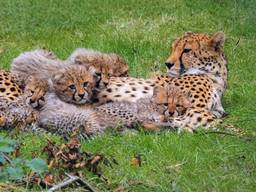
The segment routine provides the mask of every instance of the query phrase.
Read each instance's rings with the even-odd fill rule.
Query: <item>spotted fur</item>
[[[2,97],[6,99],[8,101],[15,101],[19,96],[23,94],[23,90],[21,88],[16,82],[16,78],[9,72],[5,70],[1,69],[0,70],[0,97]]]
[[[199,115],[198,124],[188,125],[190,129],[196,128],[200,125],[207,127],[204,123],[199,122],[200,119],[207,119],[201,111],[206,111],[209,117],[213,117],[218,118],[222,117],[225,113],[221,103],[221,98],[226,87],[227,75],[227,63],[225,59],[223,50],[224,38],[224,33],[220,32],[211,37],[206,34],[196,33],[187,33],[182,37],[177,39],[173,44],[173,51],[167,61],[166,64],[169,76],[157,76],[152,79],[144,80],[145,79],[127,78],[112,78],[106,89],[99,94],[99,100],[103,102],[114,101],[127,101],[134,102],[141,98],[152,96],[154,87],[159,86],[166,87],[166,85],[171,85],[179,88],[185,93],[190,92],[189,98],[191,102],[191,113],[197,113],[199,110]],[[186,112],[182,118],[187,118],[187,121],[180,120],[180,122],[189,122],[192,118]],[[177,117],[173,123],[175,126],[175,121],[182,117]],[[186,128],[186,123],[182,127]]]

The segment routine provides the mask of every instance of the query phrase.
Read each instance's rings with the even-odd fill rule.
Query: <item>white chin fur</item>
[[[206,72],[196,68],[191,68],[187,70],[183,75],[196,75],[205,74]]]
[[[175,71],[171,70],[167,70],[167,74],[172,77],[176,77],[180,75]]]

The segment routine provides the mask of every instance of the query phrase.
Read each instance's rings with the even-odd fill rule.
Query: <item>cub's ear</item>
[[[60,78],[61,80],[64,76],[64,74],[61,70],[60,72],[58,72],[52,75],[52,79],[51,77],[52,82],[56,82],[60,81]]]
[[[215,48],[216,51],[223,49],[225,41],[225,34],[222,32],[218,32],[214,34],[211,38],[209,44],[210,46]]]
[[[186,36],[189,36],[195,33],[191,32],[193,31],[188,31],[187,32],[186,31],[184,35]]]
[[[167,99],[167,92],[165,88],[160,86],[158,86],[154,88],[153,93],[153,97],[152,97],[155,102],[159,104],[164,103],[165,103],[165,102]]]
[[[77,56],[77,58],[76,56],[74,60],[75,64],[79,64],[79,65],[83,64],[83,58],[81,56]]]

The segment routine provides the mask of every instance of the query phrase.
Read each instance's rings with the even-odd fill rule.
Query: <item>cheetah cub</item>
[[[129,68],[127,64],[124,59],[120,56],[114,53],[103,53],[92,49],[78,48],[71,55],[66,61],[69,63],[74,64],[84,65],[87,66],[87,65],[92,66],[95,68],[95,73],[99,76],[100,82],[99,86],[102,88],[106,86],[108,84],[110,77],[124,77],[128,76],[128,70]]]
[[[169,100],[163,100],[163,94],[167,95],[166,91],[160,87],[155,87],[153,97],[141,99],[134,103],[122,102],[108,103],[94,108],[89,106],[79,106],[70,104],[54,98],[55,96],[49,93],[45,95],[46,104],[40,112],[39,119],[39,126],[49,131],[63,135],[67,137],[75,130],[79,129],[79,132],[85,135],[94,135],[103,133],[106,129],[120,125],[131,126],[140,122],[146,128],[154,129],[153,127],[157,128],[158,123],[165,122],[165,114],[169,111],[168,104],[179,106],[177,114],[183,113],[184,109],[188,107],[188,100],[186,96],[178,94],[168,94],[169,98],[174,98]],[[173,106],[170,110],[174,110]]]
[[[27,89],[25,89],[23,94],[17,98],[13,101],[9,101],[8,99],[4,97],[0,97],[0,129],[5,129],[9,130],[17,127],[23,130],[24,130],[30,129],[35,126],[39,115],[38,111],[33,109],[27,102],[27,98],[31,96]]]

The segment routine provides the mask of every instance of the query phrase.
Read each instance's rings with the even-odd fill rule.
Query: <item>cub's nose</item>
[[[174,63],[166,62],[165,63],[166,67],[169,69],[171,69],[174,65]]]
[[[169,112],[169,115],[172,116],[174,115],[174,112]]]
[[[83,93],[84,94],[79,94],[77,95],[81,98],[83,98],[85,94]]]

